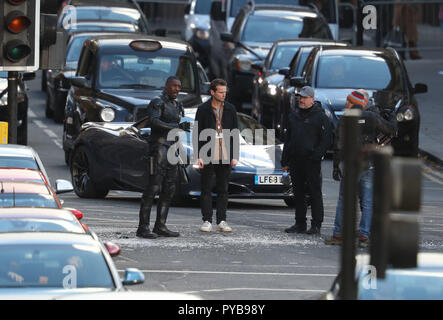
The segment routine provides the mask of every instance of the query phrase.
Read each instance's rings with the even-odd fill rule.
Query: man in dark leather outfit
[[[157,238],[157,236],[174,237],[178,237],[180,233],[169,230],[165,225],[167,218],[169,209],[175,190],[178,174],[178,164],[171,164],[167,158],[168,149],[177,141],[168,141],[167,138],[169,132],[174,129],[190,130],[190,122],[179,122],[184,113],[183,105],[176,101],[177,96],[181,89],[181,81],[176,77],[171,76],[167,79],[165,85],[165,89],[161,96],[154,98],[148,106],[148,113],[151,129],[151,134],[149,140],[150,144],[150,148],[148,160],[149,180],[142,197],[139,215],[139,224],[136,236],[144,238]],[[149,229],[151,208],[155,195],[160,193],[157,208],[157,215],[155,224],[152,231]]]

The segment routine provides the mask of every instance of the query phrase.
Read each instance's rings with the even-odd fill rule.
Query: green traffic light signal
[[[31,48],[22,41],[18,39],[14,39],[6,43],[4,53],[5,57],[12,62],[16,62],[28,56],[31,52]]]

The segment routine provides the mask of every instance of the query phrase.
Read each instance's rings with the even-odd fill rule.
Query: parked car
[[[370,275],[370,256],[366,254],[357,255],[356,263],[357,300],[443,300],[443,254],[439,253],[422,252],[417,255],[417,268],[407,268],[403,269],[395,268],[387,268],[385,279],[376,279],[374,274]],[[339,275],[334,281],[330,290],[321,298],[329,300],[339,299],[340,279]]]
[[[91,37],[109,34],[113,34],[118,36],[118,33],[108,32],[93,32],[90,31],[86,32],[77,32],[72,34],[67,45],[66,56],[66,62],[63,68],[59,70],[45,70],[46,88],[46,109],[45,113],[47,118],[53,118],[56,123],[62,123],[64,119],[64,113],[67,95],[71,85],[70,80],[75,74],[80,56],[80,54],[86,40]]]
[[[209,53],[209,47],[210,17],[209,15],[211,6],[211,1],[203,0],[190,0],[185,9],[184,21],[185,25],[182,35],[182,39],[190,43],[194,51],[197,58],[201,63],[204,68],[207,68],[209,63],[208,59]]]
[[[50,181],[44,166],[37,152],[33,148],[29,146],[25,146],[10,144],[0,144],[0,168],[22,168],[38,170],[42,173],[44,178],[45,182],[51,185]]]
[[[144,283],[144,275],[138,269],[128,268],[125,272],[125,277],[122,282],[110,255],[104,245],[95,237],[88,234],[48,232],[9,232],[0,234],[0,296],[1,300],[10,299],[53,299],[70,294],[110,292],[119,292],[128,290],[125,286]]]
[[[63,232],[84,234],[86,231],[75,215],[69,210],[54,208],[41,208],[19,207],[15,207],[11,208],[0,208],[0,233],[9,232]]]
[[[120,25],[130,25],[137,31],[143,33],[150,33],[148,22],[146,17],[140,8],[136,1],[100,0],[96,1],[72,0],[63,9],[59,15],[57,26],[60,28],[64,28],[68,34],[77,30],[82,30],[91,31],[95,29],[86,29],[83,25],[93,25],[100,22],[104,27],[107,23],[110,27]],[[110,31],[119,31],[114,29]]]
[[[233,25],[230,33],[225,33],[220,36],[222,40],[229,43],[228,50],[226,57],[227,61],[223,63],[227,68],[229,91],[229,98],[238,108],[242,109],[242,104],[251,102],[253,79],[256,73],[252,68],[253,63],[260,60],[264,60],[274,42],[281,39],[308,38],[332,39],[332,35],[327,23],[324,18],[313,9],[307,7],[295,6],[255,5],[257,6],[246,6],[239,12]]]
[[[287,78],[294,75],[297,71],[297,67],[300,72],[306,60],[307,56],[314,46],[319,45],[325,46],[334,45],[347,46],[348,44],[344,42],[340,42],[323,39],[283,39],[275,42],[271,48],[265,60],[256,62],[252,66],[253,69],[258,70],[253,80],[252,101],[252,116],[267,127],[276,129],[279,134],[282,128],[282,122],[288,115],[280,109],[280,100],[283,96],[288,84]],[[287,70],[286,76],[280,72],[281,68]],[[303,48],[300,53],[297,53],[302,46]]]
[[[18,77],[17,96],[17,143],[23,145],[27,145],[28,133],[28,102],[27,87],[25,81],[31,80],[35,78],[35,72],[30,73],[26,72],[28,73],[24,73]],[[9,122],[8,92],[8,72],[3,72],[3,70],[0,74],[0,121]]]
[[[74,144],[70,164],[70,168],[74,190],[79,197],[88,198],[100,198],[105,197],[109,190],[143,191],[148,179],[147,166],[148,142],[146,138],[150,133],[150,128],[146,126],[146,118],[134,123],[94,123],[90,122],[83,125],[80,133]],[[289,204],[293,195],[290,187],[282,183],[282,172],[280,164],[280,159],[283,146],[279,140],[272,141],[263,126],[258,123],[250,116],[238,113],[238,128],[243,133],[240,139],[240,157],[238,165],[232,171],[228,190],[230,198],[257,198],[282,199]],[[183,174],[177,183],[175,201],[200,197],[200,173],[198,168],[191,163],[192,153],[191,132],[183,132],[181,137],[186,154],[180,159],[183,163],[181,168]],[[182,121],[194,121],[196,109],[186,109]],[[263,130],[263,140],[258,139],[261,128]],[[251,134],[247,135],[244,129],[249,129]]]
[[[65,113],[63,136],[63,146],[66,162],[69,162],[69,155],[72,150],[74,141],[79,134],[81,125],[89,121],[98,122],[133,122],[145,116],[150,99],[161,94],[166,80],[169,76],[176,76],[181,80],[182,88],[177,100],[182,102],[185,108],[196,106],[202,102],[201,95],[209,90],[209,83],[203,88],[199,80],[196,60],[191,47],[186,43],[180,40],[132,34],[120,34],[118,38],[114,35],[101,36],[87,39],[83,48],[75,77],[71,79],[71,88],[68,94]]]
[[[301,77],[291,79],[293,86],[299,88],[305,85],[311,85],[315,91],[315,99],[320,101],[335,125],[343,112],[347,95],[353,90],[361,88],[367,90],[370,95],[374,97],[375,103],[380,105],[382,109],[388,109],[396,113],[398,124],[398,135],[391,140],[395,155],[416,157],[418,153],[420,114],[415,94],[427,92],[427,85],[418,82],[413,88],[410,82],[407,72],[402,60],[394,49],[390,48],[385,49],[365,47],[317,47],[312,50],[302,71]]]

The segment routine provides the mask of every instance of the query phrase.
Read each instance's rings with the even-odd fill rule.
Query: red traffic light
[[[31,23],[30,19],[20,11],[14,11],[10,13],[9,13],[6,18],[6,24],[8,31],[12,32],[13,33],[18,33],[29,27]]]

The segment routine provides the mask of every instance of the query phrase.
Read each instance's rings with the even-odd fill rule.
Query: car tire
[[[46,118],[52,118],[54,115],[53,111],[50,107],[49,94],[46,94],[46,99],[45,114]]]
[[[53,113],[53,118],[56,123],[63,123],[64,117],[64,105],[62,109],[62,107],[56,105],[54,110]]]
[[[295,198],[293,197],[289,197],[291,198],[285,198],[284,201],[286,205],[290,208],[295,208]]]
[[[91,174],[92,167],[89,162],[90,157],[87,149],[83,146],[80,146],[73,151],[72,156],[70,163],[70,167],[72,182],[74,189],[75,193],[81,198],[104,198],[108,194],[109,190],[101,188],[96,185],[92,179]]]
[[[64,154],[65,163],[69,166],[70,164],[70,156],[71,152],[70,151],[66,151],[65,149]]]

